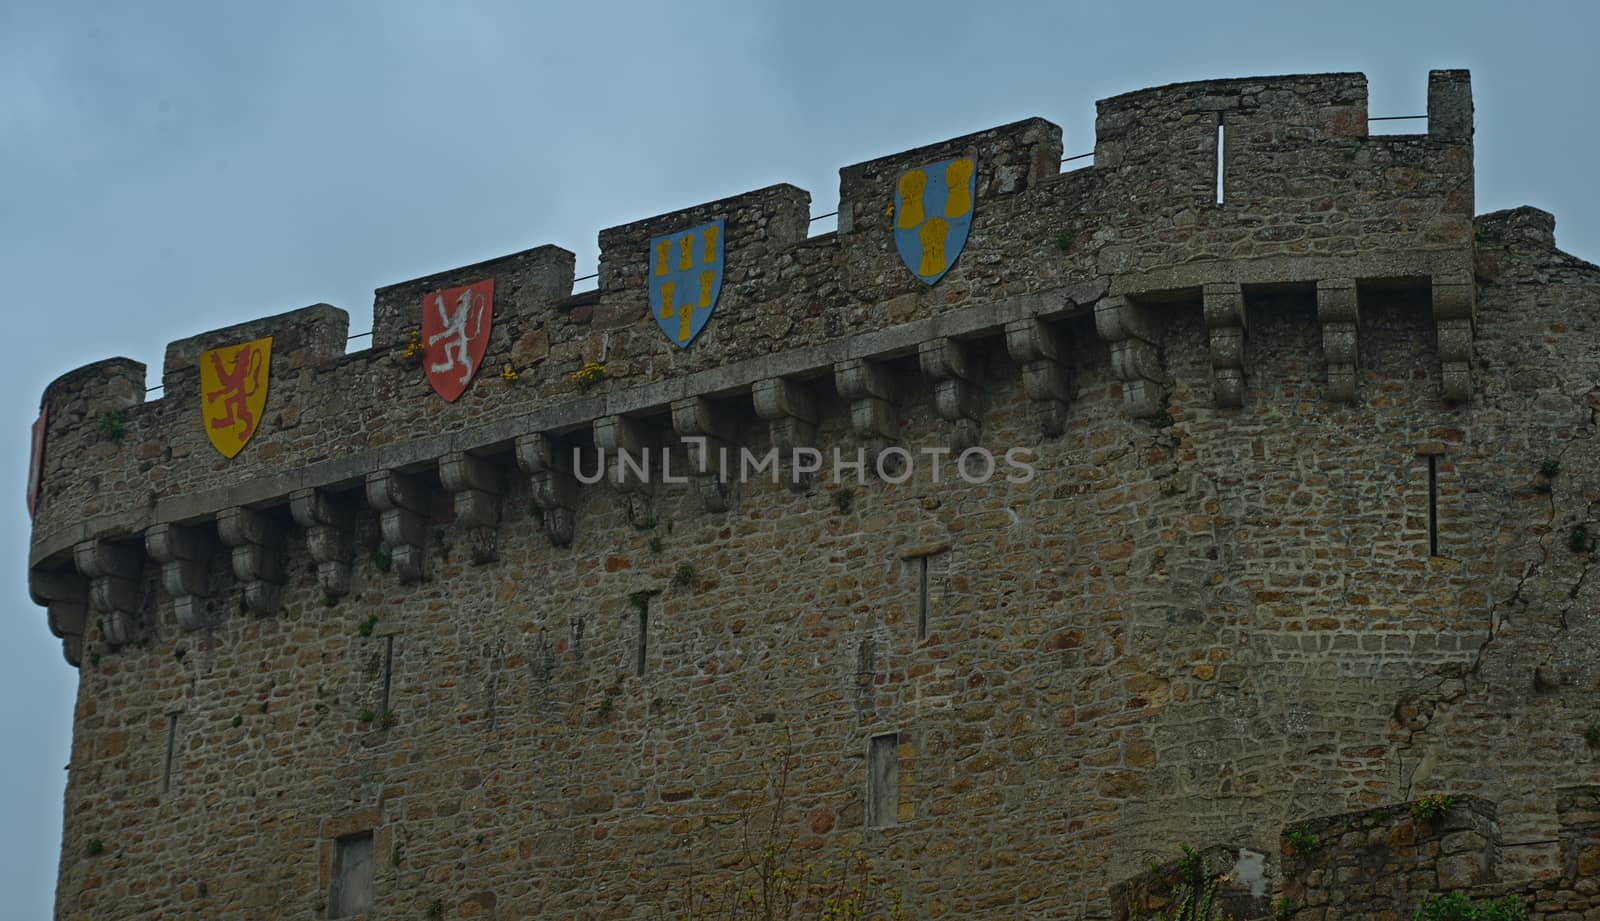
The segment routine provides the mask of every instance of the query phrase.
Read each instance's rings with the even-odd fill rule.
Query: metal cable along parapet
[[[429,902],[507,917],[632,916],[632,886],[654,867],[717,867],[744,823],[704,820],[734,813],[760,784],[756,754],[794,769],[792,826],[820,856],[845,841],[905,892],[909,917],[1149,917],[1089,902],[1187,841],[1204,849],[1222,829],[1241,835],[1216,894],[1241,918],[1273,915],[1249,890],[1300,887],[1296,902],[1345,917],[1412,916],[1404,884],[1453,878],[1469,891],[1500,868],[1578,866],[1596,800],[1554,788],[1596,779],[1581,725],[1600,662],[1579,654],[1592,598],[1517,609],[1525,628],[1483,639],[1499,598],[1565,598],[1594,556],[1588,532],[1549,536],[1552,506],[1572,529],[1600,475],[1580,462],[1587,383],[1600,376],[1594,331],[1553,327],[1594,304],[1600,272],[1554,250],[1552,218],[1534,209],[1474,216],[1469,78],[1447,70],[1430,79],[1427,135],[1382,135],[1368,127],[1365,79],[1341,74],[1176,84],[1101,101],[1091,157],[1064,158],[1059,125],[1031,118],[841,168],[836,232],[817,236],[808,192],[781,184],[600,230],[605,286],[574,296],[575,254],[550,245],[437,272],[375,290],[370,332],[349,336],[349,315],[325,304],[200,334],[168,346],[163,400],[138,406],[145,366],[114,358],[70,372],[48,388],[29,586],[81,682],[60,865],[58,917],[224,916],[279,902],[308,917],[355,914],[318,896],[350,869],[379,865],[370,917],[400,917]],[[521,380],[476,377],[457,403],[430,391],[431,361],[346,344],[405,338],[434,293],[467,283],[503,294],[480,370],[515,356]],[[222,458],[207,448],[200,355],[270,336],[277,349],[258,440]],[[655,247],[666,241],[671,274],[723,265],[722,307],[696,341],[662,328]],[[799,470],[799,454],[916,454],[914,480]],[[955,456],[1036,451],[1036,482],[962,482]],[[1427,824],[1405,808],[1319,819],[1312,815],[1406,799],[1409,783],[1459,795]],[[771,446],[776,481],[704,473],[708,464]],[[1214,208],[1216,109],[1227,106],[1228,207]],[[675,481],[593,460],[668,451]],[[1460,788],[1505,802],[1506,835]],[[470,873],[423,874],[456,852],[470,853]],[[1296,828],[1294,861],[1282,859],[1277,818]],[[1596,896],[1552,881],[1546,902]],[[1527,738],[1551,741],[1555,757],[1528,756]]]

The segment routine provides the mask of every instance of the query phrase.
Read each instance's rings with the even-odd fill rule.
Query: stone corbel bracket
[[[897,416],[893,402],[894,389],[892,376],[885,365],[868,359],[852,359],[836,363],[834,367],[836,388],[840,396],[849,401],[852,430],[861,437],[870,455],[882,455],[884,449],[896,441],[898,434]],[[868,469],[879,468],[873,457],[868,457],[867,462]]]
[[[113,648],[136,642],[142,638],[141,608],[142,592],[139,582],[143,566],[142,554],[136,548],[99,539],[91,539],[74,545],[74,560],[77,571],[87,578],[89,606],[97,615],[102,638]]]
[[[530,476],[533,504],[542,512],[544,532],[554,546],[570,546],[575,534],[575,512],[578,502],[578,483],[571,473],[566,455],[561,452],[555,440],[542,432],[516,437],[515,454],[519,467]]]
[[[1163,386],[1165,377],[1160,364],[1157,335],[1153,324],[1144,309],[1123,296],[1110,296],[1100,300],[1095,307],[1096,332],[1110,345],[1112,373],[1122,382],[1124,407],[1129,414],[1137,419],[1154,416],[1164,410]]]
[[[938,338],[920,343],[918,350],[920,368],[934,383],[935,408],[941,418],[954,423],[955,430],[952,440],[952,451],[958,454],[979,444],[981,440],[982,403],[978,381],[978,364],[967,344],[951,338]]]
[[[145,533],[146,550],[160,564],[162,586],[171,599],[176,620],[182,631],[191,632],[213,625],[215,618],[209,609],[208,586],[210,564],[217,542],[204,528],[165,523],[151,526]]]
[[[355,510],[352,504],[325,491],[312,488],[296,489],[290,496],[290,508],[294,521],[305,531],[308,554],[317,563],[318,583],[326,597],[341,597],[351,592],[351,575],[355,544],[354,533]]]
[[[1356,282],[1350,278],[1319,279],[1316,288],[1318,316],[1322,329],[1323,344],[1327,365],[1327,398],[1337,402],[1354,403],[1357,398],[1357,370],[1359,315]]]
[[[674,430],[687,445],[691,470],[696,478],[706,511],[715,513],[726,512],[731,506],[733,493],[728,460],[732,455],[736,429],[732,419],[712,401],[703,397],[692,396],[671,402],[671,414]]]
[[[1432,300],[1438,351],[1442,374],[1441,395],[1448,403],[1470,402],[1472,388],[1471,357],[1474,334],[1475,286],[1471,276],[1437,276],[1432,279]]]
[[[425,578],[424,550],[429,512],[429,498],[426,488],[415,478],[394,470],[380,470],[368,473],[365,484],[368,504],[379,513],[380,533],[389,550],[390,561],[402,584],[421,582]]]
[[[809,388],[798,382],[781,378],[757,380],[752,387],[752,397],[756,414],[769,423],[771,443],[780,454],[780,468],[784,473],[784,481],[791,490],[804,491],[810,487],[813,474],[794,469],[793,461],[796,448],[816,449],[818,416],[815,396]]]
[[[1238,408],[1243,406],[1245,386],[1245,364],[1246,314],[1241,284],[1236,283],[1210,283],[1202,287],[1203,313],[1208,332],[1210,357],[1213,375],[1213,402],[1217,407]]]
[[[29,589],[33,602],[47,609],[47,622],[52,634],[61,639],[64,657],[70,665],[79,666],[82,657],[83,635],[87,620],[88,586],[85,578],[69,569],[45,570],[34,569],[29,572]]]
[[[499,466],[484,458],[462,452],[452,452],[439,460],[439,476],[444,489],[452,493],[454,513],[457,523],[466,528],[470,560],[473,565],[482,565],[499,559],[497,540],[501,500],[503,493],[503,479]]]
[[[594,419],[593,426],[595,444],[602,453],[611,483],[627,500],[629,522],[640,529],[654,526],[652,474],[647,449],[650,440],[643,425],[635,419],[619,415],[610,415]]]
[[[275,613],[281,604],[283,584],[286,578],[282,530],[264,513],[249,508],[235,507],[222,510],[217,515],[217,531],[222,544],[231,548],[231,569],[242,586],[245,606],[251,612],[263,615]]]
[[[1068,353],[1064,338],[1050,325],[1033,316],[1008,322],[1004,328],[1008,353],[1021,367],[1024,392],[1034,404],[1042,432],[1047,437],[1058,437],[1065,432],[1070,401],[1070,377],[1066,363]]]

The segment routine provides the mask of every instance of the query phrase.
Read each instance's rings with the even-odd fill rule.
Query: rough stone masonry
[[[1296,900],[1300,918],[1406,917],[1425,893],[1461,885],[1540,894],[1539,917],[1597,919],[1595,824],[1579,793],[1600,782],[1600,579],[1592,578],[1600,496],[1600,268],[1555,250],[1553,217],[1530,207],[1474,217],[1471,92],[1466,71],[1430,72],[1426,134],[1369,135],[1365,77],[1337,74],[1210,81],[1143,90],[1099,102],[1093,165],[1062,172],[1062,129],[1033,118],[841,169],[838,232],[808,237],[810,194],[783,184],[601,231],[599,289],[573,294],[573,253],[549,245],[377,290],[371,349],[346,354],[347,314],[323,304],[173,342],[150,402],[144,365],[119,357],[68,372],[45,389],[46,432],[29,585],[80,677],[55,914],[61,920],[150,918],[654,918],[688,880],[716,879],[738,865],[745,816],[784,783],[776,836],[806,854],[863,853],[916,918],[1109,918],[1131,904],[1125,885],[1187,844],[1228,846],[1256,908]],[[1029,448],[1037,475],[1027,482],[908,479],[577,483],[571,461],[617,445],[671,450],[680,470],[696,436],[734,447]],[[975,209],[966,248],[939,284],[927,287],[898,261],[889,212],[899,171],[961,155],[976,161]],[[721,302],[691,349],[671,346],[646,312],[648,240],[714,218],[727,222]],[[482,374],[454,404],[436,398],[403,350],[426,291],[494,279],[495,321]],[[205,349],[272,335],[270,390],[259,433],[232,461],[212,451],[201,428],[197,358]],[[1456,798],[1441,826],[1406,831],[1404,806],[1427,793]],[[1281,836],[1307,822],[1331,849],[1295,861]],[[587,387],[572,374],[593,361],[606,376]]]

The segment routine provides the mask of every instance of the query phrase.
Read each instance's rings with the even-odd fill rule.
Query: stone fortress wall
[[[1592,443],[1600,340],[1590,327],[1600,273],[1555,249],[1551,216],[1528,208],[1473,218],[1472,99],[1465,71],[1429,74],[1427,134],[1369,136],[1364,77],[1344,74],[1210,81],[1144,90],[1100,102],[1093,166],[1061,172],[1061,129],[1035,118],[841,169],[838,232],[808,238],[809,193],[784,184],[602,231],[598,290],[573,294],[573,254],[552,245],[378,289],[371,349],[346,354],[347,314],[322,304],[172,343],[152,402],[142,364],[116,358],[67,373],[45,389],[46,444],[29,584],[80,676],[57,917],[327,917],[335,839],[371,832],[379,916],[594,918],[648,917],[658,887],[737,850],[737,816],[787,762],[788,825],[808,849],[860,848],[901,887],[916,917],[1111,918],[1111,888],[1187,842],[1231,841],[1272,856],[1288,823],[1445,791],[1498,804],[1496,879],[1557,879],[1565,863],[1555,789],[1600,780],[1600,756],[1584,730],[1600,720],[1590,509],[1600,490]],[[579,484],[570,458],[623,447],[670,449],[685,470],[692,437],[714,446],[1033,450],[1036,478],[973,484],[917,466],[906,482],[645,482],[618,467],[603,485]],[[949,275],[927,287],[899,262],[889,216],[899,171],[962,154],[978,165],[972,233]],[[710,325],[688,350],[668,344],[645,310],[649,238],[719,218],[726,221],[723,291]],[[402,353],[426,292],[493,278],[496,317],[484,372],[456,403],[440,401]],[[242,454],[223,460],[200,428],[200,352],[266,335],[274,338],[267,417]],[[867,763],[893,752],[891,808],[867,797]],[[599,361],[606,379],[585,388],[572,372]]]

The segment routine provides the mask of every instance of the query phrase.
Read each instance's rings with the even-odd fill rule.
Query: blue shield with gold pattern
[[[972,220],[975,192],[975,163],[971,157],[961,157],[907,170],[896,181],[894,202],[894,230],[896,246],[905,264],[926,284],[935,284],[953,265],[967,239]]]
[[[688,230],[653,238],[650,244],[649,303],[652,316],[670,341],[682,348],[687,348],[703,329],[710,318],[719,297],[724,265],[724,221],[720,219]]]

